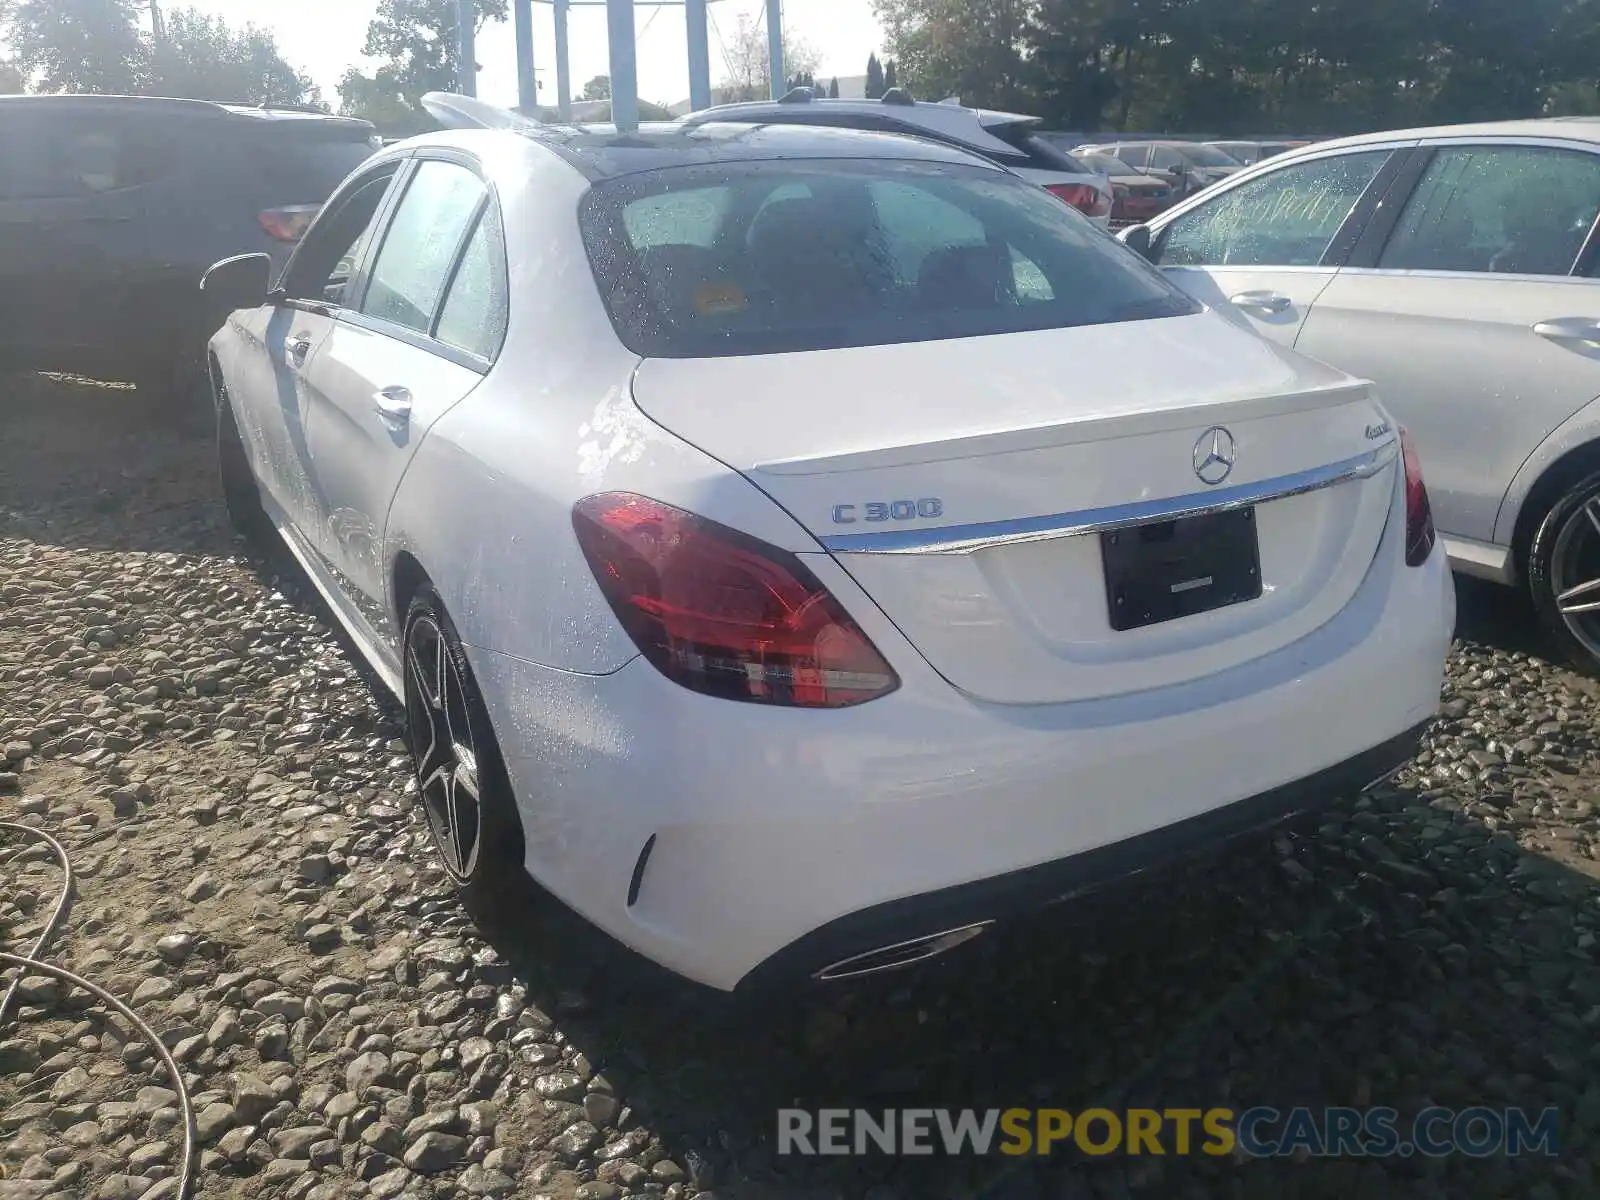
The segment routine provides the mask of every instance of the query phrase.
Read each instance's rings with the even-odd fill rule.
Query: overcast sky
[[[232,24],[252,22],[273,32],[290,63],[311,75],[330,102],[336,101],[336,84],[348,66],[360,62],[360,50],[377,0],[163,0],[163,8],[192,7],[222,15]],[[870,0],[785,0],[784,19],[788,32],[816,49],[822,61],[820,76],[863,74],[868,53],[880,50],[880,32],[871,12]],[[641,0],[635,14],[640,98],[669,104],[688,95],[683,7],[646,8]],[[586,80],[608,72],[605,8],[598,6],[569,9],[569,52],[573,94],[576,98]],[[501,25],[491,24],[478,39],[479,95],[493,102],[512,105],[518,99],[512,22]],[[549,4],[534,3],[534,51],[541,103],[555,103],[553,18]],[[709,4],[711,73],[714,85],[723,76],[718,31],[729,40],[741,13],[758,14],[762,0],[714,0]]]

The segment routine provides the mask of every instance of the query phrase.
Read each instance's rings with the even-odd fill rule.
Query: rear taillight
[[[1091,217],[1100,217],[1108,215],[1112,208],[1112,198],[1092,184],[1082,183],[1057,183],[1045,185],[1047,191]]]
[[[610,606],[642,654],[668,678],[692,690],[728,699],[803,707],[845,707],[886,695],[900,684],[897,675],[845,611],[796,555],[669,505],[627,492],[589,496],[574,507],[573,522],[579,544]]]
[[[1407,431],[1402,427],[1399,432],[1404,466],[1406,506],[1406,564],[1413,567],[1422,565],[1430,555],[1436,540],[1430,502],[1415,447]]]
[[[279,241],[296,242],[301,238],[320,209],[320,205],[293,205],[266,210],[258,213],[258,221],[268,235]]]

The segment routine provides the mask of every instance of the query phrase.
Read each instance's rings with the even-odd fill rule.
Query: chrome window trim
[[[864,554],[967,554],[994,547],[1085,535],[1185,517],[1228,511],[1316,491],[1352,480],[1370,478],[1388,467],[1396,458],[1399,443],[1394,439],[1363,454],[1316,468],[1213,491],[1051,515],[912,530],[821,537],[822,546],[831,553]]]

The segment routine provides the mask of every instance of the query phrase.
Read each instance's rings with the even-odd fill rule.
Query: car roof
[[[1573,116],[1421,127],[1383,131],[1315,142],[1295,149],[1294,153],[1395,142],[1441,138],[1522,136],[1575,139],[1600,142],[1600,116]]]
[[[914,137],[826,126],[717,122],[686,126],[677,122],[643,124],[635,132],[621,133],[612,125],[550,125],[505,131],[464,130],[418,136],[401,145],[416,146],[437,145],[471,147],[481,136],[514,136],[545,145],[593,181],[667,167],[734,162],[797,159],[880,159],[956,164],[999,170],[992,162],[959,148]]]
[[[169,97],[89,94],[44,94],[40,95],[0,95],[0,111],[10,105],[50,111],[89,111],[120,110],[143,113],[220,119],[243,118],[269,123],[315,123],[320,129],[337,126],[369,134],[376,131],[371,122],[356,118],[339,116],[308,107],[253,105]]]

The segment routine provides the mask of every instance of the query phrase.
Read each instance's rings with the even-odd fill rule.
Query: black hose
[[[73,972],[40,959],[64,923],[75,891],[75,879],[67,849],[51,835],[27,825],[0,821],[0,830],[21,835],[47,845],[54,853],[62,872],[63,882],[56,904],[42,931],[26,956],[0,952],[0,965],[18,968],[16,977],[0,999],[0,1031],[4,1030],[10,1019],[22,979],[29,973],[38,973],[86,991],[121,1014],[155,1050],[172,1079],[179,1100],[184,1132],[177,1188],[172,1200],[192,1200],[195,1175],[195,1123],[191,1098],[180,1068],[158,1034],[125,1003],[94,983]]]

